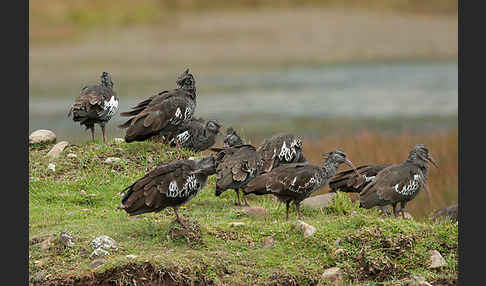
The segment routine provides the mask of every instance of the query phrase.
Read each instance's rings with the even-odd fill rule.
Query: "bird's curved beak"
[[[432,158],[429,154],[427,157],[427,161],[428,159],[436,168],[440,168],[439,167],[437,163],[433,157]]]
[[[351,167],[356,173],[359,178],[360,174],[359,172],[355,167],[350,160],[347,159],[346,158],[344,163]]]

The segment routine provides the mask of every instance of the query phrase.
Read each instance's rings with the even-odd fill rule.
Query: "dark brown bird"
[[[216,172],[215,167],[215,162],[214,157],[210,156],[199,160],[180,160],[169,163],[164,163],[160,164],[154,169],[125,189],[127,191],[122,199],[122,203],[119,208],[124,210],[132,216],[150,212],[159,212],[167,207],[173,207],[177,221],[184,226],[183,222],[179,216],[177,211],[180,206],[186,203],[194,197],[206,186],[208,177]]]
[[[106,142],[105,126],[106,124],[118,110],[118,99],[117,95],[113,89],[113,83],[110,76],[107,72],[102,72],[100,83],[96,85],[86,86],[82,88],[80,95],[76,98],[74,103],[69,110],[68,117],[72,116],[73,121],[78,122],[82,125],[91,130],[91,137],[94,142],[94,127],[97,123],[101,128],[104,142]]]
[[[259,146],[257,149],[260,157],[263,161],[263,166],[262,173],[269,172],[282,164],[293,163],[302,163],[307,161],[302,150],[302,141],[300,137],[290,134],[283,133],[281,134],[277,134],[265,139]]]
[[[241,202],[239,192],[240,189],[245,187],[248,183],[258,175],[261,168],[261,162],[258,157],[255,146],[249,145],[237,145],[232,147],[215,148],[211,148],[211,151],[217,152],[216,157],[217,166],[216,171],[217,172],[216,179],[215,195],[218,196],[228,189],[234,189],[236,193],[237,197],[236,205],[240,206]],[[244,195],[245,206],[249,206],[248,201]]]
[[[381,206],[392,205],[394,216],[398,216],[397,203],[401,204],[400,210],[403,218],[406,204],[415,197],[423,187],[429,192],[426,182],[428,170],[428,162],[431,162],[434,166],[439,167],[429,153],[428,149],[422,144],[417,144],[411,151],[406,161],[386,167],[378,173],[360,193],[360,206],[368,209],[375,206]]]
[[[354,169],[352,162],[346,158],[346,154],[341,149],[337,149],[328,153],[322,167],[304,163],[299,163],[283,164],[269,172],[258,176],[249,183],[243,191],[246,194],[264,195],[268,194],[272,194],[276,196],[282,201],[286,203],[286,220],[288,220],[289,208],[290,203],[294,201],[297,211],[298,217],[301,218],[300,209],[300,202],[311,195],[312,193],[326,185],[335,174],[341,163],[345,163]]]
[[[170,146],[174,147],[177,145],[180,147],[188,149],[194,152],[198,152],[206,150],[215,144],[216,135],[220,132],[221,125],[218,121],[212,120],[205,121],[204,119],[200,118],[197,119],[193,118],[191,120],[184,124],[172,135],[168,139]]]
[[[232,127],[228,127],[226,131],[226,135],[224,141],[223,140],[224,146],[225,147],[232,147],[238,145],[242,145],[244,144],[242,139],[240,137]]]
[[[181,125],[189,121],[193,116],[196,106],[196,93],[195,80],[192,74],[189,73],[189,69],[186,69],[178,78],[176,82],[178,87],[173,90],[160,92],[159,94],[152,96],[132,107],[132,111],[124,112],[120,113],[121,116],[133,116],[128,120],[118,127],[123,128],[127,128],[125,139],[126,142],[139,141],[143,141],[153,136],[158,135],[166,137],[177,130]]]

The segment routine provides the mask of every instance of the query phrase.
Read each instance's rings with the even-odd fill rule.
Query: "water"
[[[220,120],[224,125],[245,129],[249,135],[253,129],[269,123],[269,120],[279,121],[283,124],[303,118],[312,121],[326,120],[343,117],[356,119],[367,118],[391,119],[398,118],[416,118],[432,116],[457,116],[458,108],[458,67],[456,61],[397,61],[389,62],[338,64],[319,66],[283,68],[244,73],[195,75],[198,86],[198,98],[196,115],[204,118]],[[89,132],[84,132],[80,126],[67,118],[68,110],[76,94],[71,97],[59,97],[43,96],[39,93],[31,92],[29,99],[29,133],[37,129],[51,129],[64,139],[77,141],[89,138]],[[157,91],[136,96],[127,96],[115,88],[121,98],[119,110],[124,111]],[[116,115],[108,125],[109,137],[123,137],[123,131],[115,127],[126,119]],[[165,89],[173,88],[175,84],[168,84]],[[39,86],[30,90],[40,90]],[[306,133],[303,127],[300,133]],[[54,89],[51,94],[57,94]],[[268,134],[274,133],[268,129]]]

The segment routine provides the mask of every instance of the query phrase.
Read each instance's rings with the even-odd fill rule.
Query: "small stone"
[[[68,153],[66,157],[69,158],[77,158],[77,155],[73,153],[69,153],[69,155]]]
[[[268,248],[273,246],[275,241],[274,242],[274,238],[271,236],[269,237],[267,237],[264,241],[263,248]]]
[[[55,172],[55,169],[56,165],[52,163],[48,164],[48,169],[54,172]]]
[[[334,251],[334,255],[338,256],[338,255],[346,253],[345,249],[339,248]]]
[[[106,263],[107,261],[106,259],[102,258],[96,258],[98,259],[94,259],[89,265],[90,266],[88,267],[92,269],[98,267]]]
[[[126,141],[122,138],[113,138],[113,142],[119,144],[117,143],[122,143]]]
[[[260,207],[248,207],[242,210],[242,211],[245,215],[257,217],[262,217],[269,216],[269,212],[264,208]]]
[[[59,157],[59,156],[62,152],[69,144],[69,142],[67,141],[61,141],[52,147],[50,151],[45,155],[52,158],[54,158]]]
[[[233,227],[234,225],[234,227],[238,226],[242,226],[246,224],[242,222],[232,222],[228,224],[230,225],[228,226]]]
[[[56,238],[53,236],[49,236],[40,243],[40,249],[44,251],[45,250],[47,250],[53,247],[54,247]]]
[[[106,249],[118,249],[118,247],[116,241],[109,237],[110,236],[103,235],[96,238],[91,241],[91,245],[93,249],[101,248]]]
[[[115,164],[120,162],[121,160],[120,158],[116,157],[108,157],[104,162],[104,163],[109,164]]]
[[[84,195],[88,194],[85,192],[87,191],[82,190],[80,190],[79,194]]]
[[[45,270],[41,270],[43,271],[40,271],[32,277],[32,282],[36,282],[37,283],[42,282],[45,278],[47,274],[47,271]]]
[[[297,227],[302,233],[303,231],[304,237],[308,237],[313,235],[316,231],[316,228],[313,226],[301,221],[297,221],[295,224],[296,228]]]
[[[60,235],[59,239],[61,244],[67,247],[71,247],[74,246],[74,239],[70,234],[65,232],[61,232]]]
[[[109,252],[101,248],[96,248],[90,255],[89,257],[91,258],[104,256],[109,255]]]
[[[433,250],[429,251],[430,256],[429,261],[429,267],[430,269],[434,269],[447,266],[447,264],[445,260],[440,253],[436,250]]]
[[[408,280],[408,285],[411,286],[433,286],[425,280],[426,279],[419,275],[413,275],[409,281]]]
[[[130,255],[126,255],[127,258],[132,259],[134,259],[138,256],[131,254]]]
[[[343,275],[343,271],[338,267],[333,267],[325,270],[321,276],[321,279],[323,282],[328,281],[330,282],[334,285],[338,285],[339,281],[341,280]]]
[[[49,130],[40,129],[31,133],[29,137],[29,146],[30,144],[47,143],[52,143],[56,142],[56,137],[55,133]]]
[[[30,177],[30,180],[33,181],[40,181],[40,179],[36,177]]]
[[[337,194],[333,193],[326,193],[326,194],[310,197],[302,201],[302,205],[308,207],[317,209],[324,208],[328,207],[334,198],[334,196]]]

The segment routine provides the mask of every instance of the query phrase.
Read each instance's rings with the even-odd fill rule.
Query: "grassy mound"
[[[129,143],[89,143],[78,146],[68,146],[58,159],[45,157],[52,145],[31,146],[29,152],[29,237],[29,273],[32,282],[37,276],[43,285],[144,285],[148,284],[185,285],[318,285],[323,271],[327,268],[337,266],[343,270],[343,285],[405,285],[412,275],[421,275],[431,284],[456,285],[458,261],[458,223],[408,220],[381,217],[375,210],[360,209],[344,194],[339,194],[330,208],[319,210],[302,207],[305,222],[318,228],[313,236],[305,238],[294,225],[296,218],[295,210],[291,208],[291,221],[285,221],[285,206],[269,197],[249,197],[249,205],[264,207],[270,215],[262,217],[245,216],[239,207],[234,206],[235,194],[230,190],[218,197],[214,196],[214,176],[210,177],[208,185],[201,193],[180,210],[180,214],[190,225],[189,230],[182,230],[174,221],[174,213],[170,208],[156,214],[152,213],[131,217],[117,208],[121,200],[120,191],[159,163],[189,157],[196,154],[164,146],[157,142]],[[103,265],[90,269],[91,239],[106,234],[117,242],[119,250],[110,250]],[[74,245],[65,247],[50,247],[45,242],[47,237],[56,236],[65,231],[74,237]],[[448,265],[440,269],[428,269],[429,250],[439,250]],[[109,157],[117,157],[122,160],[112,164],[103,163]],[[274,245],[263,248],[264,240],[273,237]],[[243,225],[231,226],[230,222],[243,222]],[[49,169],[48,164],[55,164],[55,170]]]

